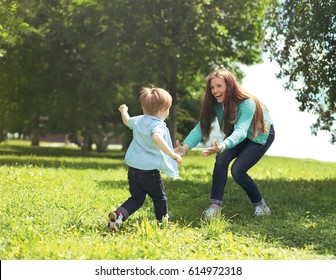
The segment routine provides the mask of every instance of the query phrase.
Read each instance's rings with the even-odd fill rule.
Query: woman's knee
[[[238,167],[240,166],[232,165],[231,168],[231,174],[233,178],[236,182],[238,182],[243,179],[245,178],[246,174],[246,172],[242,169]]]

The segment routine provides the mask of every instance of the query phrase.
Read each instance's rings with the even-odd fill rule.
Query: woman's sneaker
[[[122,222],[123,216],[121,212],[119,211],[115,212],[114,210],[114,212],[110,212],[108,216],[109,218],[108,228],[111,232],[113,230],[117,231],[120,226],[121,222]]]
[[[271,211],[266,205],[261,205],[263,206],[256,206],[255,209],[254,215],[257,216],[269,215]]]
[[[211,204],[209,208],[205,211],[204,218],[205,220],[209,220],[217,216],[219,212],[220,208],[220,206],[216,204]]]

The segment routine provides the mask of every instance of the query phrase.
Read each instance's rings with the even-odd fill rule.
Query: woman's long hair
[[[223,104],[224,110],[223,119],[219,120],[221,129],[227,138],[233,131],[234,125],[232,124],[236,118],[237,108],[238,104],[247,99],[252,98],[256,105],[256,110],[253,119],[253,139],[257,136],[258,132],[265,133],[268,129],[264,119],[263,110],[264,105],[254,96],[248,93],[237,83],[232,74],[232,73],[225,69],[220,69],[213,72],[206,77],[207,86],[206,87],[206,91],[201,110],[200,117],[200,124],[204,139],[204,140],[208,140],[211,132],[211,125],[215,116],[215,105],[217,102],[211,91],[211,80],[216,77],[224,80],[226,84],[226,90]]]

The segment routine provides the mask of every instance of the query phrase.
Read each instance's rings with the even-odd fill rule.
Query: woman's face
[[[218,103],[222,103],[223,102],[225,98],[226,88],[226,84],[223,78],[213,77],[210,82],[210,87],[212,95],[215,97]]]

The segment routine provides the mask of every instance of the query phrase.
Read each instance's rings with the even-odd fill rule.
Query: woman
[[[256,97],[246,92],[237,82],[231,73],[225,69],[213,71],[206,79],[207,84],[206,91],[201,110],[199,122],[189,134],[184,141],[182,146],[177,139],[175,151],[183,156],[186,152],[194,147],[203,140],[208,140],[211,132],[211,125],[217,116],[221,131],[224,133],[224,141],[220,143],[214,138],[212,146],[207,148],[202,151],[202,156],[206,157],[216,152],[217,154],[213,172],[210,206],[205,213],[205,218],[208,219],[217,215],[221,206],[224,193],[224,189],[227,182],[228,168],[231,161],[235,160],[231,168],[231,174],[234,179],[244,190],[255,207],[254,215],[259,216],[270,214],[270,210],[267,206],[257,186],[251,177],[247,174],[248,170],[256,164],[272,144],[275,135],[272,122],[267,109]]]

